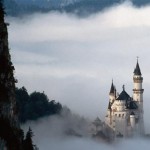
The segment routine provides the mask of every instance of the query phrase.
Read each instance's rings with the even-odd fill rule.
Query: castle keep
[[[128,93],[125,90],[125,88],[123,84],[123,89],[121,93],[117,95],[117,91],[115,86],[113,82],[112,83],[109,95],[109,102],[107,112],[105,119],[105,124],[114,132],[115,136],[121,135],[122,136],[126,136],[124,137],[135,135],[135,134],[142,135],[144,134],[144,130],[143,111],[143,94],[144,90],[142,87],[143,79],[139,65],[138,60],[136,66],[134,70],[133,79],[133,86],[134,84],[133,93],[133,97],[130,97]]]

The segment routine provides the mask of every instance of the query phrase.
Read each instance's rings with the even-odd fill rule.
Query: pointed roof
[[[119,96],[116,100],[129,100],[130,98],[130,97],[125,90],[124,84],[123,86],[123,90]]]
[[[110,94],[114,94],[115,92],[115,87],[113,83],[113,79],[112,82],[110,90]]]
[[[134,71],[134,75],[142,75],[141,72],[138,61],[137,59],[136,69],[135,67]]]
[[[126,101],[126,109],[128,109],[133,110],[134,108],[134,110],[137,109],[138,109],[138,107],[135,101],[131,100],[127,100],[129,101]]]

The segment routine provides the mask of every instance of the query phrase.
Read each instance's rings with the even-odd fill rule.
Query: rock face
[[[12,64],[10,54],[9,52],[8,41],[7,23],[5,23],[4,18],[4,16],[5,12],[4,12],[2,0],[0,0],[0,147],[2,144],[4,148],[5,146],[5,149],[12,150],[22,150],[23,148],[23,131],[20,129],[17,115],[16,103],[15,94],[15,83],[16,81],[14,77],[14,67]]]
[[[15,107],[16,103],[15,98],[15,81],[13,72],[14,70],[14,66],[12,65],[11,58],[9,52],[8,44],[8,40],[7,25],[4,21],[4,11],[1,3],[0,10],[0,108],[1,112],[0,116],[1,115],[11,118],[9,119],[14,118],[16,112]]]

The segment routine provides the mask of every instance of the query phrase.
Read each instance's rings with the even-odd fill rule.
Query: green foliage
[[[60,113],[62,109],[62,105],[60,103],[56,103],[55,100],[49,101],[48,97],[44,93],[38,92],[34,92],[29,95],[25,87],[23,87],[19,89],[17,87],[16,91],[17,107],[18,107],[19,117],[20,122],[24,123],[25,122],[29,120],[35,120],[41,117],[57,114],[59,114]]]
[[[26,137],[23,143],[23,146],[24,150],[34,150],[34,146],[32,140],[33,133],[31,129],[30,130],[30,126],[29,129],[26,135]]]
[[[29,128],[28,132],[27,133],[25,139],[24,136],[24,131],[21,129],[17,127],[13,126],[9,118],[3,117],[5,116],[0,116],[0,140],[5,142],[4,143],[0,143],[4,145],[0,145],[0,149],[4,147],[5,146],[10,150],[37,150],[37,148],[35,144],[34,146],[32,140],[33,134],[33,133],[31,129]]]

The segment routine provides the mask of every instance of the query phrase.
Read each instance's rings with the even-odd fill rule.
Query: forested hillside
[[[49,116],[51,115],[58,114],[60,113],[62,109],[62,105],[54,100],[52,100],[50,101],[46,95],[46,94],[38,92],[34,92],[30,94],[29,95],[25,87],[21,87],[23,88],[16,88],[16,92],[17,106],[19,113],[19,119],[21,123],[24,123],[29,120],[35,120],[45,116]]]

